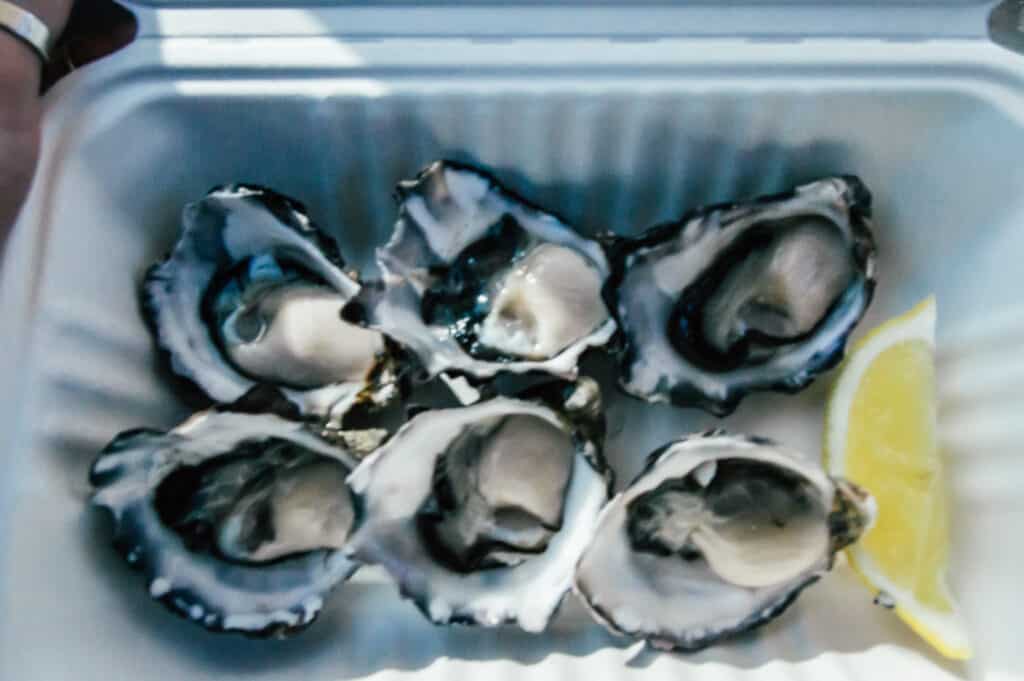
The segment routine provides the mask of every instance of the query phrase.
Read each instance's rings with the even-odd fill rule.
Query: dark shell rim
[[[475,164],[446,157],[442,157],[429,163],[418,171],[413,178],[397,181],[393,193],[393,198],[399,210],[400,219],[405,216],[404,204],[408,196],[417,194],[420,187],[432,173],[443,172],[448,169],[464,172],[477,176],[486,182],[488,192],[493,192],[506,202],[523,206],[532,216],[546,216],[552,218],[561,228],[580,240],[593,243],[604,255],[606,262],[602,268],[601,263],[593,263],[602,276],[602,290],[615,271],[599,237],[585,234],[571,223],[559,212],[542,207],[539,203],[526,197],[518,191],[507,186],[493,171]],[[604,327],[608,320],[616,321],[613,310],[609,309],[606,320],[569,345],[550,356],[540,360],[531,360],[504,353],[495,353],[493,357],[479,358],[460,345],[459,350],[471,360],[470,365],[482,364],[496,366],[499,373],[503,371],[500,367],[512,364],[531,364],[537,366],[529,371],[545,372],[544,366],[569,351]],[[452,368],[442,370],[450,374],[464,376],[472,382],[486,382],[495,376],[479,377],[469,368]],[[608,342],[597,345],[588,342],[577,355],[581,356],[591,349],[605,347]],[[387,250],[392,246],[398,233],[396,229],[381,248]],[[431,249],[432,256],[439,256]],[[575,364],[579,366],[579,358]]]
[[[625,394],[650,403],[657,403],[660,397],[667,397],[669,403],[679,407],[697,407],[721,418],[732,413],[744,398],[753,393],[766,391],[795,394],[806,388],[821,374],[835,367],[842,361],[849,339],[872,302],[877,284],[874,273],[877,256],[877,245],[870,226],[872,210],[872,196],[866,185],[857,175],[838,174],[819,178],[777,193],[759,196],[749,200],[724,202],[699,207],[686,212],[678,219],[654,225],[635,237],[626,237],[608,233],[599,238],[611,266],[611,273],[602,290],[602,295],[617,326],[616,334],[608,346],[620,368],[619,384]],[[632,376],[636,353],[619,313],[618,292],[633,254],[658,245],[673,238],[693,220],[705,219],[715,213],[762,206],[797,198],[799,187],[832,180],[841,182],[843,188],[841,194],[848,211],[854,257],[863,276],[863,305],[855,320],[839,337],[830,352],[816,353],[800,371],[778,379],[744,387],[728,386],[726,395],[721,399],[711,397],[692,384],[680,383],[667,389],[660,387],[648,395],[638,394],[623,388]],[[718,229],[727,229],[731,224],[720,225]]]
[[[784,595],[734,625],[687,643],[662,632],[645,632],[620,626],[604,608],[592,602],[592,593],[574,576],[573,588],[592,617],[614,634],[645,641],[653,647],[684,653],[694,653],[764,625],[783,614],[795,601],[802,591],[819,580],[823,573],[831,569],[834,558],[830,557],[823,569],[804,576],[803,580]],[[676,438],[652,450],[647,456],[641,471],[628,483],[627,490],[653,471],[668,451],[677,445],[685,442],[723,437],[730,438],[761,446],[780,446],[776,440],[761,436],[730,432],[724,428],[716,427]],[[609,500],[608,505],[615,502],[614,498]]]
[[[139,507],[146,504],[148,492],[119,507],[119,513],[110,505],[97,502],[95,495],[102,489],[117,482],[121,474],[119,468],[105,473],[97,470],[100,462],[131,447],[137,438],[169,438],[175,436],[176,427],[168,430],[141,427],[121,431],[103,448],[90,466],[88,480],[93,489],[89,506],[109,516],[113,531],[111,545],[132,570],[144,576],[144,587],[151,598],[176,615],[215,633],[231,633],[258,639],[290,636],[308,628],[319,618],[330,595],[359,569],[360,564],[344,553],[344,548],[312,552],[325,557],[343,555],[348,564],[327,588],[319,592],[320,604],[309,612],[300,602],[273,612],[285,612],[295,616],[296,624],[271,619],[262,628],[227,627],[224,620],[231,614],[212,610],[209,601],[193,588],[173,587],[165,593],[154,595],[150,588],[151,582],[163,576],[158,572],[149,556],[166,552],[159,541],[154,542],[137,520],[140,513]],[[308,422],[280,413],[274,402],[286,399],[278,392],[277,397],[257,385],[235,403],[216,406],[194,414],[181,423],[186,423],[202,414],[212,415],[226,413],[272,416],[297,426],[309,426]],[[195,605],[203,608],[203,615],[197,618],[190,615],[190,611]],[[318,437],[311,428],[308,434]]]
[[[260,203],[279,223],[308,241],[336,268],[358,285],[364,285],[354,272],[348,271],[337,240],[322,230],[309,213],[304,203],[292,197],[260,184],[242,182],[217,185],[211,188],[199,201],[205,200],[214,194],[226,192],[232,194],[231,198],[241,200],[252,198]],[[146,268],[138,287],[137,300],[142,319],[151,336],[160,370],[182,383],[181,387],[202,396],[203,406],[231,404],[213,398],[193,373],[181,373],[175,366],[175,357],[181,358],[181,354],[167,344],[161,329],[158,298],[154,290],[158,282],[168,280],[161,272],[171,260],[185,233],[181,228],[172,245],[161,258]],[[385,348],[367,375],[366,385],[357,398],[356,403],[367,402],[366,394],[381,386],[373,378],[403,364],[404,350],[401,355],[395,352],[397,345],[390,337],[382,333]],[[247,376],[227,363],[233,373],[252,384],[249,391],[264,385],[275,389],[287,388]],[[293,394],[308,394],[339,383],[335,383],[308,389],[288,388]],[[305,226],[286,211],[293,211],[306,219]],[[396,377],[394,383],[401,393],[401,381]],[[303,406],[288,398],[284,397],[302,411]],[[245,392],[235,400],[244,399]]]
[[[601,508],[607,504],[614,488],[614,472],[604,456],[604,443],[589,438],[594,427],[603,441],[605,424],[604,409],[598,409],[600,424],[593,425],[573,419],[562,410],[554,407],[548,400],[556,400],[574,386],[575,382],[552,378],[549,382],[527,389],[527,396],[497,394],[475,403],[451,408],[460,410],[476,407],[496,399],[512,400],[542,407],[552,412],[558,420],[568,430],[576,445],[574,456],[581,457],[604,482],[605,501]],[[447,625],[483,626],[488,627],[518,624],[517,613],[506,614],[499,622],[482,624],[466,603],[459,605],[446,601],[446,605],[453,606],[447,618],[435,618],[430,611],[430,595],[413,590],[404,575],[395,575],[387,565],[381,565],[395,585],[401,598],[410,601],[429,622],[438,626]],[[354,536],[362,527],[368,515],[366,493],[353,490],[352,496],[357,514],[352,532]],[[550,617],[555,618],[572,587],[576,564],[574,560],[570,578],[570,582],[554,604]],[[416,419],[414,415],[402,425],[404,429]],[[589,455],[586,446],[587,442],[592,446]]]

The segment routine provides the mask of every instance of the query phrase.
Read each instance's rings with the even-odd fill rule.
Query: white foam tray
[[[317,15],[288,14],[295,25],[289,37],[210,35],[190,29],[190,15],[144,14],[143,37],[127,50],[64,81],[47,99],[43,156],[36,184],[4,263],[1,289],[3,470],[0,480],[0,678],[15,680],[203,679],[500,678],[681,679],[1024,679],[1021,623],[1024,600],[1024,461],[1020,460],[1024,319],[1020,296],[1024,255],[1024,59],[974,36],[897,43],[852,36],[777,42],[681,37],[632,42],[564,36],[484,41],[455,37],[336,40],[300,21]],[[825,174],[856,171],[874,191],[880,260],[878,296],[862,331],[934,291],[939,299],[941,419],[954,503],[952,582],[964,605],[978,658],[962,666],[932,654],[841,567],[808,592],[778,621],[751,635],[695,655],[638,654],[591,623],[571,600],[544,635],[430,626],[374,570],[365,570],[338,593],[316,627],[289,641],[258,641],[212,635],[163,611],[110,547],[106,520],[86,510],[86,471],[95,454],[118,430],[139,425],[170,427],[188,412],[158,367],[135,297],[140,274],[173,243],[180,207],[215,184],[239,180],[264,183],[301,198],[358,265],[391,230],[393,184],[439,155],[468,159],[490,167],[514,188],[588,230],[634,231],[699,204],[773,191]],[[632,476],[645,452],[672,436],[720,423],[705,414],[610,397],[611,455],[623,480]],[[749,398],[724,426],[772,436],[812,452],[819,450],[825,378],[799,396]],[[178,19],[178,37],[160,35]]]

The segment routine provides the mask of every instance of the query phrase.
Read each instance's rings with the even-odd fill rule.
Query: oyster
[[[336,246],[315,227],[300,204],[269,189],[246,185],[234,185],[215,189],[200,201],[188,205],[183,212],[183,233],[169,257],[149,269],[143,286],[144,306],[160,345],[169,353],[173,370],[195,382],[216,402],[231,403],[259,383],[276,386],[305,413],[338,416],[357,402],[384,403],[396,394],[392,357],[383,335],[340,320],[340,309],[360,290],[360,284],[344,272]]]
[[[828,477],[819,465],[766,439],[727,435],[722,431],[714,431],[673,442],[651,454],[646,468],[628,488],[613,499],[603,511],[594,536],[578,564],[574,587],[598,620],[615,632],[646,640],[655,647],[689,651],[701,649],[731,635],[759,626],[783,612],[805,588],[831,568],[836,551],[855,541],[874,518],[874,502],[864,491],[845,481]]]
[[[841,360],[848,336],[870,303],[874,291],[875,247],[869,227],[870,193],[856,177],[833,177],[795,188],[792,192],[744,203],[715,206],[698,211],[676,223],[656,227],[634,240],[620,240],[613,257],[615,274],[604,291],[625,339],[622,385],[627,392],[648,400],[700,406],[721,416],[731,412],[746,393],[756,390],[798,391]]]
[[[382,331],[413,351],[430,375],[446,374],[484,380],[502,372],[521,373],[539,371],[569,379],[576,376],[578,358],[587,348],[606,344],[616,328],[600,292],[610,268],[599,244],[581,237],[565,224],[502,188],[493,178],[468,166],[442,160],[426,168],[415,180],[399,183],[400,215],[389,243],[376,254],[384,280],[382,290],[367,289],[345,310],[346,317]]]
[[[358,561],[382,565],[398,583],[402,595],[411,599],[430,620],[439,624],[458,623],[494,626],[511,621],[529,631],[543,630],[571,584],[573,569],[608,493],[609,480],[600,449],[603,432],[596,384],[584,379],[578,386],[564,390],[547,385],[536,399],[493,398],[471,406],[423,412],[414,417],[350,476],[349,483],[364,514],[347,547]],[[561,405],[561,412],[544,405],[542,400]]]
[[[329,590],[352,574],[358,565],[340,551],[355,520],[355,509],[344,478],[356,467],[356,457],[309,431],[308,426],[273,415],[212,411],[200,412],[169,432],[141,429],[122,432],[101,453],[91,469],[90,480],[95,489],[92,503],[111,512],[115,525],[115,544],[129,562],[144,571],[151,595],[173,611],[212,630],[233,631],[262,636],[288,633],[310,624],[319,613]]]

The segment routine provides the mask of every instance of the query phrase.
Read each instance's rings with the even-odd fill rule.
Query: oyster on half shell
[[[176,613],[213,631],[238,631],[253,636],[283,635],[306,627],[318,615],[330,590],[353,573],[358,565],[341,551],[357,516],[345,479],[358,463],[355,455],[316,435],[304,424],[274,415],[212,410],[198,413],[168,432],[140,429],[123,432],[107,445],[92,466],[93,504],[111,511],[115,528],[115,546],[146,578],[150,594]]]
[[[348,479],[363,513],[347,547],[357,561],[382,565],[397,582],[403,597],[410,598],[431,621],[440,624],[459,623],[492,626],[512,622],[529,631],[543,630],[571,585],[573,569],[607,495],[610,482],[600,449],[603,432],[596,384],[586,379],[573,387],[544,386],[531,399],[493,398],[471,406],[422,412],[411,419],[383,447],[362,462]]]
[[[160,346],[169,353],[173,370],[193,381],[217,402],[231,403],[257,384],[276,386],[305,413],[340,418],[354,403],[384,404],[396,394],[395,360],[382,334],[341,320],[340,310],[359,291],[361,285],[342,269],[343,263],[334,242],[316,228],[300,203],[268,189],[249,185],[235,185],[213,189],[206,197],[185,207],[181,237],[168,257],[148,270],[143,287],[144,307]]]
[[[869,224],[871,196],[861,181],[853,176],[832,177],[798,187],[788,193],[702,209],[674,223],[656,227],[635,239],[621,239],[613,249],[614,274],[605,289],[606,297],[617,318],[626,345],[621,357],[624,390],[649,401],[669,401],[680,406],[700,406],[720,416],[731,412],[746,393],[757,390],[798,391],[842,359],[847,338],[870,304],[874,289],[875,247]]]
[[[579,356],[588,348],[606,344],[616,328],[600,292],[610,270],[600,244],[582,237],[561,221],[504,189],[496,180],[481,171],[450,161],[437,161],[415,179],[399,183],[400,214],[390,241],[376,253],[384,281],[381,290],[368,287],[346,309],[346,317],[380,330],[413,351],[430,375],[447,374],[483,380],[501,373],[543,372],[564,378],[575,378]]]
[[[645,640],[657,648],[696,651],[730,636],[757,627],[782,613],[803,590],[831,568],[836,552],[856,540],[875,517],[874,502],[867,493],[846,481],[829,477],[818,464],[770,440],[711,432],[670,443],[651,454],[646,469],[603,510],[592,540],[578,563],[574,587],[596,618],[614,632]]]

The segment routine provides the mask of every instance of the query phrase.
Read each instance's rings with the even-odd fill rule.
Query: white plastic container
[[[142,33],[131,47],[66,79],[47,98],[43,155],[35,185],[4,262],[2,290],[4,468],[0,480],[0,680],[191,679],[510,678],[563,679],[1024,679],[1024,467],[1023,382],[1024,277],[1024,58],[993,43],[986,31],[989,3],[932,3],[879,5],[533,5],[411,6],[205,9],[177,3],[137,8]],[[115,432],[138,425],[169,428],[188,412],[159,366],[135,301],[139,276],[174,241],[181,206],[220,182],[245,180],[272,186],[306,201],[315,219],[340,238],[345,256],[362,266],[391,229],[393,183],[442,155],[476,161],[527,196],[589,230],[635,231],[704,203],[761,194],[833,172],[857,172],[874,191],[880,274],[878,295],[860,332],[934,291],[939,300],[941,419],[955,505],[953,583],[964,607],[978,656],[967,665],[946,662],[919,641],[841,566],[807,593],[782,618],[757,632],[694,656],[637,653],[590,622],[571,598],[547,634],[432,627],[373,569],[341,589],[316,627],[288,641],[256,641],[208,633],[163,611],[110,547],[109,525],[87,506],[86,468]],[[617,395],[610,399],[611,455],[623,480],[631,478],[645,453],[671,436],[720,423],[696,410],[648,407]],[[814,453],[820,448],[826,376],[798,397],[753,396],[722,426],[772,436]]]

